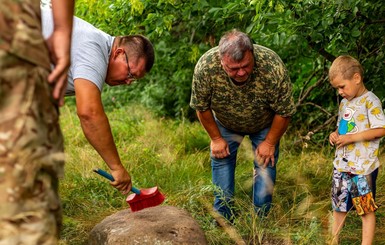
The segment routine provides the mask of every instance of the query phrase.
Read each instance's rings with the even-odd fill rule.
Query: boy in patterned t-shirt
[[[329,141],[331,145],[336,145],[336,149],[332,185],[332,203],[333,209],[332,244],[338,244],[338,237],[345,220],[348,211],[354,207],[362,219],[362,244],[372,244],[374,238],[375,226],[376,221],[374,212],[378,207],[375,202],[376,179],[379,165],[378,152],[380,138],[385,135],[385,117],[382,108],[381,102],[376,95],[365,88],[363,81],[363,69],[360,63],[355,59],[348,55],[338,57],[332,64],[329,71],[329,78],[331,84],[343,98],[340,104],[338,116],[337,129],[329,135]]]

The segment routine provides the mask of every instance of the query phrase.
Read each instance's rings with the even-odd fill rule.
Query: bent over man
[[[98,29],[89,23],[79,18],[74,17],[71,57],[71,66],[68,75],[68,83],[66,95],[75,95],[77,112],[83,132],[89,142],[107,164],[115,180],[111,184],[121,192],[126,195],[131,189],[131,178],[122,163],[115,144],[111,130],[108,118],[104,110],[101,97],[102,90],[105,83],[111,86],[122,85],[129,85],[136,80],[142,78],[145,74],[151,70],[154,62],[154,50],[151,42],[145,37],[141,35],[131,35],[114,37]],[[46,37],[52,32],[53,25],[52,18],[52,14],[50,10],[43,10],[43,32]]]
[[[198,117],[211,139],[210,147],[213,184],[218,187],[215,193],[214,209],[230,221],[234,220],[234,213],[232,208],[237,151],[244,137],[248,135],[252,143],[252,147],[255,152],[253,192],[253,202],[259,215],[265,216],[271,207],[273,189],[276,177],[276,164],[278,160],[280,139],[287,129],[290,118],[295,111],[292,95],[292,87],[288,73],[283,63],[277,54],[268,48],[254,44],[246,34],[237,30],[232,30],[224,35],[221,39],[218,46],[209,50],[201,57],[196,65],[193,77],[190,106],[195,109]]]

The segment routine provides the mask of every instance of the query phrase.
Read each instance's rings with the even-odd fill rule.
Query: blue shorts
[[[368,213],[373,212],[378,209],[378,207],[375,202],[376,179],[378,174],[378,168],[369,175],[359,175],[353,174],[346,172],[340,172],[335,169],[333,170],[332,189],[332,202],[333,210],[339,212],[347,212],[351,210],[351,209],[355,209],[359,215],[363,215]]]

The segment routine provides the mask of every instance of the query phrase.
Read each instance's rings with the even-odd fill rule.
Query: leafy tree
[[[338,98],[329,84],[327,77],[328,67],[335,57],[342,54],[349,54],[357,58],[363,65],[366,71],[365,80],[366,86],[373,91],[381,98],[385,98],[385,92],[381,78],[385,71],[384,61],[385,31],[385,4],[381,1],[326,1],[322,0],[308,1],[270,1],[263,11],[260,24],[253,28],[252,33],[265,33],[261,36],[261,41],[270,45],[273,49],[278,50],[289,68],[294,85],[298,111],[294,119],[294,125],[300,125],[302,129],[308,131],[307,136],[318,133],[318,139],[322,139],[328,135],[328,131],[323,133],[323,129],[328,129],[329,126],[334,127]]]
[[[161,0],[157,1],[145,0],[77,0],[76,14],[97,26],[109,34],[116,35],[135,33],[144,34],[153,41],[156,51],[156,62],[153,69],[147,77],[133,86],[108,89],[104,94],[115,100],[105,99],[105,105],[123,105],[128,99],[136,99],[163,116],[179,118],[186,117],[193,119],[195,114],[189,107],[191,80],[195,64],[202,54],[217,44],[224,32],[233,28],[237,28],[248,33],[256,43],[269,47],[279,54],[289,69],[294,88],[294,94],[297,105],[297,112],[293,119],[291,130],[298,132],[299,142],[305,139],[323,140],[334,127],[336,116],[338,97],[329,84],[327,74],[331,61],[340,54],[349,54],[360,60],[366,71],[365,82],[368,88],[372,90],[381,98],[385,98],[385,90],[382,79],[385,73],[384,53],[385,39],[385,5],[382,0],[365,1],[361,0],[244,0],[225,1],[215,0],[184,1],[180,0]]]

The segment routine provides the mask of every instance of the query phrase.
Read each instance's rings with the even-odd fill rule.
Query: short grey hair
[[[225,55],[229,56],[232,60],[237,61],[243,60],[245,53],[250,50],[253,54],[253,44],[250,38],[247,34],[235,29],[232,30],[224,34],[224,35],[220,40],[218,47],[219,45],[219,50],[220,58],[222,59]]]

